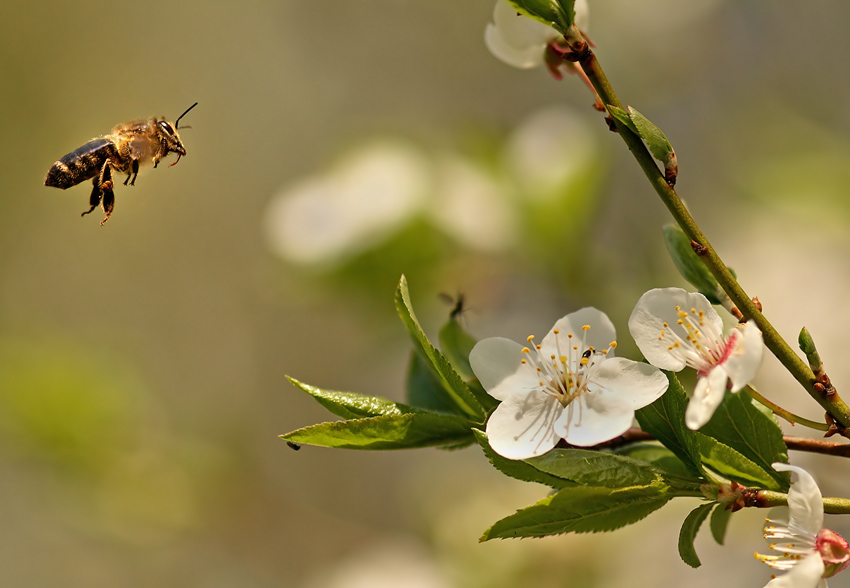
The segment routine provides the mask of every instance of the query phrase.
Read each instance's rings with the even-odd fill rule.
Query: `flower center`
[[[724,339],[722,332],[715,327],[714,323],[706,320],[705,311],[691,308],[689,312],[676,305],[677,322],[678,330],[684,332],[684,338],[665,321],[659,333],[659,340],[664,340],[668,342],[668,350],[673,356],[682,361],[688,366],[698,371],[700,375],[705,375],[713,367],[726,361],[731,354],[739,335],[737,330],[733,331],[728,339]]]
[[[531,347],[522,348],[523,357],[521,364],[535,371],[538,381],[538,389],[558,399],[564,408],[586,391],[587,385],[591,382],[592,368],[606,357],[617,345],[616,341],[612,342],[608,348],[600,351],[587,344],[587,334],[591,327],[584,324],[580,337],[568,332],[564,339],[559,329],[554,329],[552,333],[554,337],[554,349],[543,349],[541,345],[534,343],[534,335],[526,338]]]

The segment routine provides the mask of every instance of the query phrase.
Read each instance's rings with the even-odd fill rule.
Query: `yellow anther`
[[[584,325],[583,327],[582,325],[582,330],[585,331],[589,330],[591,328],[590,325]]]
[[[534,337],[534,335],[529,335],[527,338],[527,340],[530,344],[533,341]]]
[[[530,349],[528,347],[524,347],[521,351],[521,353],[530,353]]]
[[[560,333],[559,329],[554,329],[553,332],[554,334],[558,334]]]
[[[581,365],[586,366],[589,362],[589,358],[586,357],[582,357],[580,363]]]
[[[524,359],[522,359],[521,362],[521,364],[527,364],[527,361]]]
[[[552,360],[556,359],[556,355],[554,354],[553,353],[550,357],[550,359],[554,359]]]
[[[664,328],[668,328],[669,326],[667,322],[664,322],[663,325]]]
[[[541,348],[541,344],[540,346],[539,344],[534,347],[538,350],[542,349]]]
[[[568,333],[567,336],[568,338],[572,338],[573,336],[573,334],[572,333]]]
[[[609,346],[611,348],[615,348],[617,347],[617,343],[616,341],[612,341]]]

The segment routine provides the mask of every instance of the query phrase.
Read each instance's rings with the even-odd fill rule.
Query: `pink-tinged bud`
[[[816,548],[820,555],[825,565],[825,570],[823,577],[828,578],[833,576],[842,571],[850,565],[850,544],[840,535],[828,529],[821,529],[816,538]]]

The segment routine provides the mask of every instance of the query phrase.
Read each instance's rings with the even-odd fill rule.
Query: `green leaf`
[[[798,337],[798,343],[800,348],[806,356],[808,362],[813,372],[817,373],[823,369],[823,365],[814,341],[807,329],[803,327]]]
[[[627,111],[613,105],[608,105],[608,110],[612,117],[630,129],[634,133],[640,137],[640,134]]]
[[[396,307],[401,318],[413,340],[415,348],[422,358],[430,367],[439,382],[449,395],[456,406],[477,423],[483,423],[485,416],[485,412],[467,385],[448,360],[428,340],[417,320],[410,302],[406,279],[402,275],[396,294]]]
[[[597,486],[609,488],[620,488],[632,486],[647,486],[660,479],[660,472],[648,464],[624,456],[583,449],[570,448],[566,449],[556,448],[541,456],[525,460],[530,465],[543,472],[587,486]]]
[[[478,341],[464,329],[455,318],[451,318],[441,329],[438,336],[442,352],[450,362],[459,375],[465,380],[476,378],[468,359],[472,349]]]
[[[616,489],[585,486],[568,487],[497,522],[483,534],[481,541],[497,538],[540,537],[556,534],[611,531],[636,522],[663,506],[673,495],[667,493],[668,487],[659,482],[651,485]]]
[[[771,477],[776,482],[770,488],[787,491],[790,485],[788,476],[773,469],[771,464],[777,462],[788,463],[787,448],[784,442],[780,425],[774,416],[767,415],[754,406],[749,396],[743,393],[728,394],[707,425],[701,428],[700,432],[707,435],[732,448],[750,460]]]
[[[687,403],[687,396],[675,373],[664,371],[670,383],[668,389],[661,397],[651,404],[637,411],[635,416],[642,429],[653,436],[672,452],[684,463],[691,475],[702,477],[699,444],[695,432],[688,429],[684,421],[685,410]]]
[[[727,505],[722,504],[718,504],[711,514],[710,523],[710,530],[715,541],[720,545],[724,545],[725,536],[732,513],[731,508],[727,508]]]
[[[347,419],[385,415],[399,415],[412,412],[412,407],[383,398],[363,395],[349,392],[329,391],[305,384],[287,376],[290,382],[295,386],[313,397],[333,414]]]
[[[524,481],[539,483],[557,489],[576,485],[576,483],[543,472],[521,460],[510,460],[496,453],[488,443],[486,433],[477,429],[472,430],[486,457],[495,468],[507,476]]]
[[[761,488],[772,490],[781,490],[780,484],[772,477],[770,473],[734,449],[702,433],[697,433],[703,463],[710,468],[725,477],[749,487],[755,486]]]
[[[692,481],[699,484],[699,479],[693,477],[692,473],[682,461],[668,449],[661,445],[646,443],[636,443],[623,446],[615,450],[615,453],[648,463],[670,474],[692,480]]]
[[[680,275],[692,285],[713,304],[719,304],[720,302],[717,297],[718,287],[718,282],[692,248],[691,241],[679,227],[671,223],[663,227],[664,236],[667,249]]]
[[[569,29],[575,18],[573,6],[575,0],[507,0],[520,13],[546,25],[554,28],[563,34]]]
[[[659,161],[667,167],[671,160],[675,163],[675,153],[669,141],[659,127],[658,127],[635,109],[630,106],[628,108],[629,116],[634,125],[637,130],[637,134],[645,141],[653,157]]]
[[[680,556],[685,563],[694,568],[700,567],[701,563],[694,547],[694,541],[697,533],[700,527],[714,506],[714,503],[708,503],[700,506],[693,510],[686,518],[681,528],[678,543],[678,547]]]
[[[338,448],[374,450],[407,449],[434,446],[457,446],[475,441],[467,420],[461,417],[424,412],[415,412],[398,415],[387,415],[365,418],[323,423],[302,428],[280,436],[284,440],[296,443]]]
[[[411,355],[407,377],[407,400],[414,407],[440,412],[462,414],[452,398],[441,385],[434,375],[432,371],[419,354],[414,351]]]

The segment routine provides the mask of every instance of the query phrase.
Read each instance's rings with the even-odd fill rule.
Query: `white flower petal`
[[[739,333],[735,346],[724,365],[727,373],[732,383],[731,390],[736,393],[755,377],[758,372],[762,359],[764,347],[762,333],[756,324],[752,321],[748,321],[744,326],[738,327]]]
[[[590,383],[586,392],[566,408],[564,416],[554,425],[568,443],[581,446],[590,446],[607,441],[624,433],[632,424],[635,410],[649,404],[662,395],[668,386],[668,381],[661,371],[652,366],[622,358],[609,358],[594,366],[589,376]]]
[[[589,387],[591,395],[598,389],[604,389],[615,391],[618,402],[634,411],[650,404],[663,395],[669,384],[667,377],[657,368],[648,364],[637,362],[623,358],[611,358],[604,361],[595,367],[590,377],[591,381]]]
[[[483,339],[475,345],[470,353],[469,359],[472,369],[486,391],[499,400],[503,400],[512,393],[524,394],[530,387],[534,387],[537,383],[530,370],[520,370],[523,346],[511,340],[499,337]]]
[[[555,423],[555,430],[570,444],[580,446],[592,446],[607,441],[624,433],[632,424],[634,416],[634,410],[625,403],[618,392],[604,389],[599,389],[595,391],[586,393],[574,401],[564,410],[564,414],[559,421]]]
[[[820,556],[816,551],[802,559],[786,573],[773,579],[764,588],[814,588],[820,586],[826,586],[826,581],[822,579],[825,568],[824,564]]]
[[[574,4],[575,18],[575,25],[583,32],[587,32],[589,29],[589,6],[587,0],[576,0]]]
[[[718,406],[722,403],[725,396],[726,385],[728,378],[723,366],[715,366],[707,376],[699,378],[695,387],[693,396],[690,400],[686,409],[685,422],[689,429],[698,430],[710,420]]]
[[[567,340],[567,334],[571,333],[575,336],[572,340],[578,342],[581,348],[581,342],[586,343],[579,353],[591,346],[600,351],[606,349],[616,338],[616,329],[606,314],[592,307],[585,307],[558,320],[540,344],[546,354],[555,351],[555,338],[554,331],[559,329],[561,345]],[[583,326],[590,326],[589,330],[583,331]],[[566,354],[567,350],[562,348],[562,352]]]
[[[555,431],[554,423],[562,415],[563,407],[557,399],[539,390],[534,390],[524,394],[513,394],[503,400],[488,419],[486,428],[489,444],[498,454],[510,459],[526,459],[544,454],[553,448],[561,438]]]
[[[808,532],[813,536],[817,535],[823,524],[823,506],[822,495],[815,481],[807,471],[799,467],[781,463],[773,463],[772,466],[775,470],[792,472],[792,483],[788,494],[789,522],[790,527],[798,527]]]
[[[508,64],[520,68],[528,68],[543,65],[547,43],[560,35],[554,29],[523,15],[517,15],[517,10],[505,0],[498,0],[495,6],[493,19],[494,23],[487,26],[485,33],[485,43],[490,51],[498,58]]]
[[[721,318],[704,296],[698,293],[689,293],[679,288],[651,289],[639,299],[629,319],[629,330],[636,343],[649,363],[663,369],[674,371],[679,371],[685,367],[685,361],[669,352],[669,340],[659,336],[662,331],[672,331],[682,338],[686,338],[686,331],[676,323],[679,319],[676,309],[677,306],[686,311],[693,309],[705,312],[705,319],[713,330],[722,334],[723,327]],[[665,322],[669,327],[663,327]]]
[[[517,48],[506,41],[500,32],[495,26],[491,24],[485,30],[485,44],[492,54],[500,60],[507,64],[520,69],[529,69],[543,64],[544,60],[545,44],[538,44],[529,46],[522,48]]]

